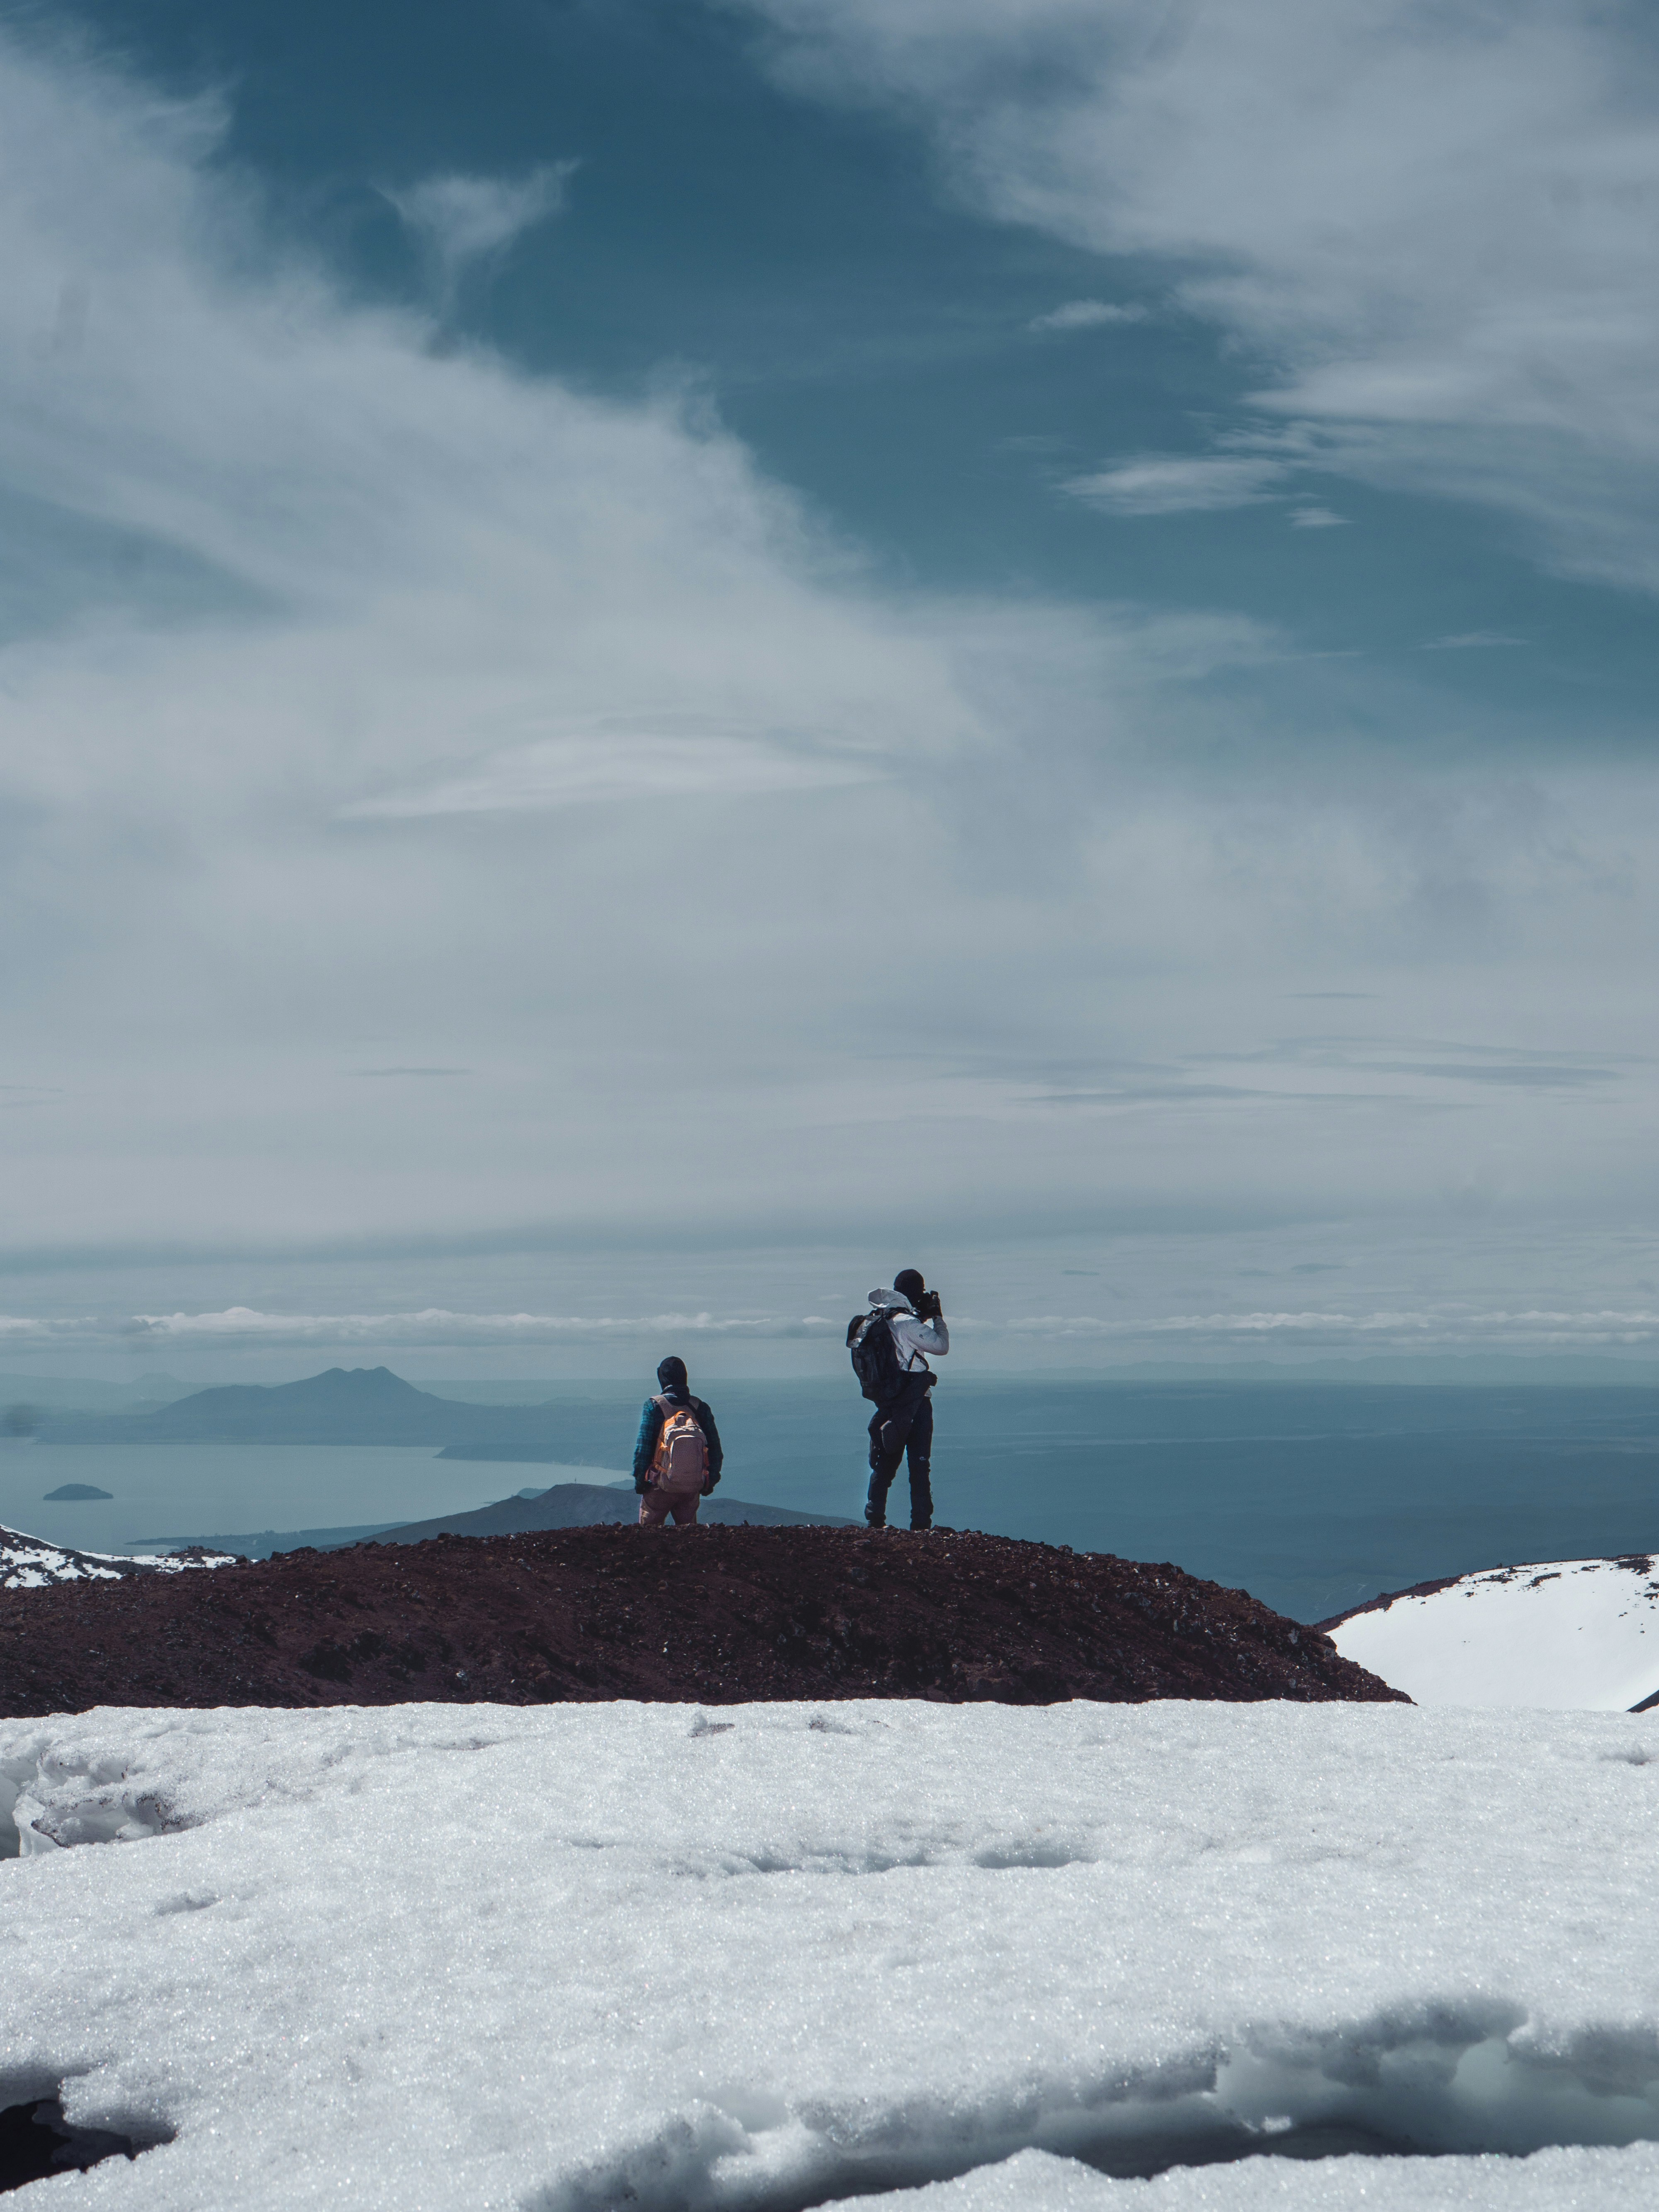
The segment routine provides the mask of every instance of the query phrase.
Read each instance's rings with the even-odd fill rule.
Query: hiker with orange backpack
[[[686,1365],[678,1356],[669,1356],[658,1364],[657,1376],[662,1390],[645,1401],[634,1455],[634,1485],[641,1498],[639,1522],[641,1527],[662,1528],[671,1513],[677,1527],[695,1524],[701,1498],[710,1493],[720,1480],[724,1454],[714,1418],[706,1402],[690,1395]]]
[[[903,1460],[908,1460],[911,1530],[923,1533],[932,1528],[931,1450],[933,1422],[930,1392],[937,1379],[924,1355],[945,1356],[949,1351],[949,1335],[938,1292],[928,1290],[919,1270],[906,1267],[896,1276],[892,1291],[878,1289],[870,1292],[870,1313],[854,1317],[848,1328],[848,1346],[863,1394],[877,1408],[868,1425],[870,1480],[864,1519],[872,1528],[885,1528],[888,1492]]]

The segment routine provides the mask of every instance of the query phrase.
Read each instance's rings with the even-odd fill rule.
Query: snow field
[[[80,1553],[0,1528],[0,1589],[46,1588],[64,1581],[86,1579],[119,1579],[124,1570],[111,1556]]]
[[[0,1761],[24,1856],[0,1868],[0,2104],[61,2094],[70,2120],[161,2146],[53,2184],[53,2202],[160,2207],[514,2207],[523,2212],[775,2212],[963,2176],[915,2202],[931,2212],[1197,2212],[1197,2207],[1492,2206],[1549,2212],[1659,2200],[1659,1717],[1441,1712],[1346,1705],[937,1706],[878,1702],[835,1705],[334,1708],[313,1712],[119,1711],[0,1726]],[[1127,2179],[1170,2165],[1272,2147],[1310,2150],[1418,2148],[1452,2158],[1266,2158]]]
[[[231,1554],[205,1553],[198,1558],[89,1553],[49,1544],[42,1540],[0,1527],[0,1589],[37,1589],[78,1580],[118,1579],[131,1572],[181,1572],[231,1564]]]
[[[1626,1711],[1659,1692],[1659,1577],[1650,1559],[1634,1555],[1627,1559],[1594,1559],[1502,1567],[1468,1575],[1435,1592],[1396,1597],[1386,1608],[1354,1613],[1329,1632],[1340,1652],[1423,1704]]]

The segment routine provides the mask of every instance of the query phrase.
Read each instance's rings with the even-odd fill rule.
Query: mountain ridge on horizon
[[[398,1443],[442,1445],[477,1430],[492,1431],[497,1413],[532,1413],[539,1408],[498,1409],[441,1399],[409,1382],[384,1364],[372,1368],[333,1367],[294,1382],[276,1384],[239,1383],[216,1385],[140,1414],[47,1414],[38,1432],[43,1443]]]
[[[539,1464],[626,1466],[633,1439],[632,1388],[617,1378],[590,1394],[563,1394],[551,1379],[545,1400],[507,1403],[444,1397],[411,1382],[383,1364],[374,1367],[332,1367],[289,1382],[217,1384],[140,1413],[100,1413],[72,1408],[43,1408],[36,1433],[41,1444],[204,1443],[427,1446],[446,1458]],[[1320,1387],[1308,1373],[1275,1374],[1259,1364],[1230,1380],[1176,1370],[1121,1379],[1119,1387],[1159,1401],[1171,1392],[1201,1398],[1232,1390],[1244,1401],[1275,1389],[1297,1393]],[[951,1395],[966,1413],[978,1391],[1094,1383],[1109,1391],[1114,1377],[1056,1371],[998,1376],[981,1372],[950,1376]],[[1382,1375],[1330,1376],[1327,1389],[1394,1391]],[[1500,1384],[1446,1377],[1443,1387],[1455,1394],[1520,1387],[1520,1377],[1510,1376]],[[788,1384],[815,1402],[830,1386],[825,1376]],[[740,1403],[757,1387],[753,1377],[708,1386],[735,1392]],[[1647,1379],[1633,1376],[1605,1382],[1609,1389],[1640,1389]],[[1551,1384],[1558,1389],[1583,1387],[1576,1382]]]

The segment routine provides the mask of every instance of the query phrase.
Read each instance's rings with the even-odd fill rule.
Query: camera
[[[942,1304],[939,1293],[936,1291],[926,1290],[920,1296],[916,1302],[918,1312],[924,1320],[935,1321],[942,1319]]]

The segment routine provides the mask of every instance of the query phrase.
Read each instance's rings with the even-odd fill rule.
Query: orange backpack
[[[702,1489],[708,1474],[708,1457],[707,1438],[690,1407],[672,1407],[664,1396],[654,1399],[665,1419],[651,1467],[649,1480],[652,1487],[684,1494]]]

